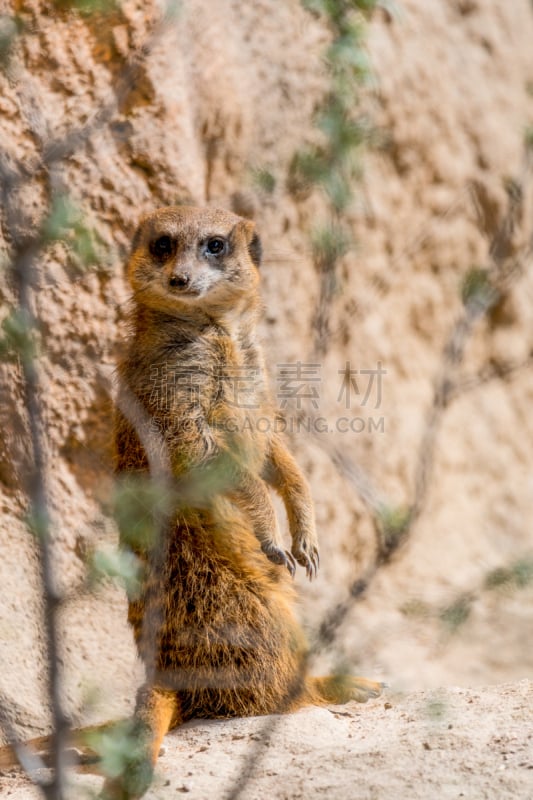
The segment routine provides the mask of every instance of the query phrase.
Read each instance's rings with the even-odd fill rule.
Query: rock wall
[[[307,12],[299,2],[190,0],[154,39],[131,92],[124,95],[116,81],[123,61],[147,40],[158,7],[127,0],[112,14],[90,18],[35,0],[20,1],[1,10],[18,14],[24,28],[7,72],[0,76],[0,140],[9,157],[29,159],[45,140],[89,121],[102,105],[117,102],[118,110],[61,168],[59,177],[97,232],[105,255],[96,269],[80,269],[61,243],[53,245],[43,257],[33,297],[45,338],[41,370],[59,582],[72,587],[81,579],[87,548],[116,534],[107,510],[111,486],[111,423],[110,376],[125,335],[126,288],[122,264],[138,217],[154,207],[186,201],[224,206],[255,217],[263,239],[264,339],[274,392],[280,392],[280,364],[313,363],[312,322],[320,285],[309,242],[325,203],[316,191],[309,198],[290,194],[287,177],[292,155],[315,136],[311,115],[329,85],[322,55],[331,35],[325,21]],[[365,153],[363,178],[346,218],[358,243],[341,261],[342,282],[332,302],[332,338],[326,355],[314,370],[319,408],[306,406],[335,430],[341,417],[352,430],[324,435],[357,465],[389,508],[405,507],[414,497],[416,466],[445,345],[462,308],[460,284],[472,269],[490,266],[490,235],[503,220],[513,182],[524,174],[524,129],[533,123],[533,11],[528,0],[505,4],[495,0],[403,1],[395,15],[378,10],[369,21],[367,46],[375,77],[362,100],[380,135],[379,145]],[[533,341],[533,280],[526,258],[521,269],[466,345],[464,375],[490,370],[493,378],[455,399],[444,415],[427,499],[410,538],[348,615],[329,656],[406,688],[516,679],[531,672],[533,657],[524,644],[531,625],[532,588],[485,590],[484,581],[490,571],[532,554],[529,522],[533,513],[532,422],[533,377],[527,367],[508,371],[531,356]],[[26,733],[46,729],[45,674],[37,560],[24,520],[23,476],[27,466],[18,369],[8,362],[1,365],[0,445],[1,561],[0,646],[4,665],[0,688],[15,704],[13,717]],[[66,693],[69,708],[84,719],[125,713],[141,675],[126,622],[123,592],[109,587],[96,597],[79,596],[64,610]],[[355,483],[337,470],[323,445],[301,431],[291,441],[313,487],[322,546],[321,578],[310,587],[300,578],[302,616],[310,626],[345,596],[351,583],[376,556],[376,524]],[[20,227],[33,228],[45,212],[41,178],[22,187]],[[531,193],[526,179],[522,212],[512,238],[512,256],[521,257],[532,231]],[[347,362],[357,370],[384,369],[381,399],[369,385],[370,373],[356,373],[348,409],[342,381]],[[439,611],[450,606],[471,612],[453,636]],[[276,180],[272,192],[260,188],[253,175],[266,168]],[[2,281],[4,310],[11,299],[9,285]]]

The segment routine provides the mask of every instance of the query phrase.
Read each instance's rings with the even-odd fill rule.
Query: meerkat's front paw
[[[273,543],[270,542],[261,544],[261,549],[272,563],[279,565],[286,566],[286,567],[293,578],[296,570],[296,563],[291,553],[287,551],[283,550]]]
[[[317,576],[320,561],[318,547],[314,544],[310,544],[305,539],[300,542],[293,543],[292,554],[298,563],[305,568],[307,577],[310,581]]]

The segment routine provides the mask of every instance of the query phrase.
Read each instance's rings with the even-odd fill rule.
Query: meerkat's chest
[[[207,349],[196,346],[191,346],[167,354],[164,358],[155,359],[146,367],[150,377],[150,400],[171,406],[176,404],[195,405],[208,412],[220,406],[225,406],[229,413],[231,409],[251,412],[261,409],[265,402],[265,378],[262,367],[259,363],[236,357],[237,353],[231,353],[232,358],[220,347]]]
[[[260,358],[247,351],[243,352],[229,340],[218,340],[213,343],[192,343],[169,352],[149,365],[151,384],[149,403],[151,413],[166,420],[169,426],[174,427],[177,421],[189,420],[213,430],[220,437],[236,447],[262,451],[266,445],[271,424],[266,386],[266,378]]]

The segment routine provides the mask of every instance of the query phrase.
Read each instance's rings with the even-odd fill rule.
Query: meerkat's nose
[[[171,276],[169,280],[169,285],[174,288],[186,288],[189,284],[191,280],[190,274],[186,272],[180,272]]]

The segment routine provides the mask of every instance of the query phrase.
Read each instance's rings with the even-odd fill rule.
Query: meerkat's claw
[[[282,550],[272,543],[263,544],[261,549],[272,563],[279,565],[286,566],[286,567],[293,578],[296,570],[296,563],[291,553]]]
[[[311,582],[317,576],[319,564],[319,556],[317,546],[313,546],[310,553],[306,552],[306,545],[302,545],[298,548],[293,548],[292,554],[300,566],[304,567],[306,571],[306,575]]]
[[[318,565],[315,556],[311,555],[308,562],[306,566],[306,574],[308,578],[311,582],[317,577],[318,569]]]
[[[285,555],[287,560],[286,565],[289,572],[293,578],[296,572],[296,561],[292,555],[289,551],[285,551]]]
[[[312,565],[312,574],[309,575],[310,580],[317,577],[320,562],[319,558],[319,554],[317,548],[313,548],[313,551],[310,558]]]

